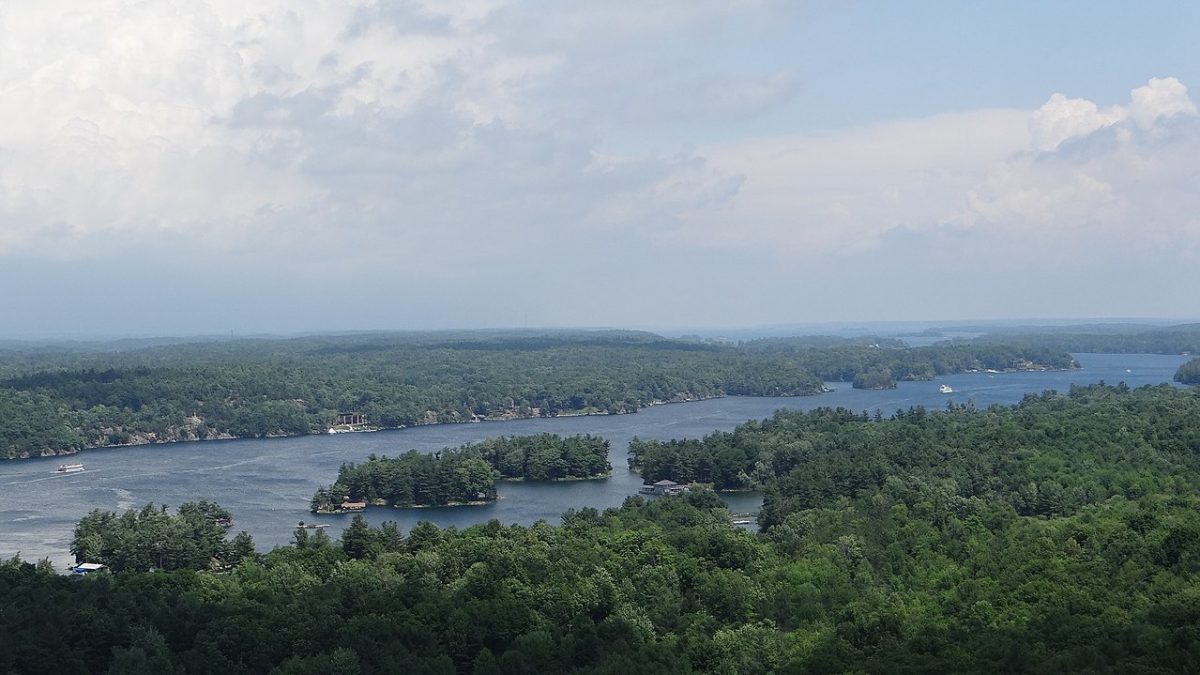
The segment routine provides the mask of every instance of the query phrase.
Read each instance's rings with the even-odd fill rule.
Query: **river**
[[[783,398],[734,397],[656,406],[628,415],[572,417],[419,427],[370,433],[149,445],[86,451],[68,460],[85,463],[86,472],[56,476],[53,471],[65,458],[0,461],[0,556],[7,558],[19,552],[26,561],[48,558],[61,570],[72,561],[68,550],[74,524],[92,509],[123,510],[151,503],[175,506],[184,501],[206,499],[218,502],[234,514],[234,531],[248,530],[261,551],[289,542],[298,521],[330,523],[329,535],[337,537],[349,516],[314,516],[308,512],[308,503],[317,486],[332,482],[342,462],[363,460],[370,454],[397,454],[412,448],[428,452],[494,436],[542,433],[601,435],[611,441],[612,477],[602,480],[543,484],[499,482],[499,502],[481,506],[411,509],[373,508],[365,513],[371,523],[396,520],[406,533],[420,519],[460,528],[494,518],[506,524],[530,524],[540,519],[555,523],[567,508],[616,506],[638,490],[642,480],[626,468],[627,444],[632,438],[661,439],[700,437],[715,430],[729,430],[748,419],[765,418],[778,409],[809,409],[825,406],[889,413],[919,405],[939,409],[951,401],[982,406],[1017,403],[1025,393],[1067,389],[1072,384],[1123,381],[1132,386],[1169,382],[1186,356],[1078,354],[1082,370],[1061,372],[973,373],[945,376],[933,382],[901,382],[896,390],[853,390],[848,383],[827,383],[836,391],[818,396]],[[749,493],[724,496],[734,512],[755,512],[762,496]],[[945,383],[955,389],[953,394],[939,394],[938,385]]]

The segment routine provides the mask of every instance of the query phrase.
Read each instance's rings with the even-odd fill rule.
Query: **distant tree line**
[[[325,432],[340,411],[364,414],[372,425],[387,428],[425,424],[580,413],[629,413],[654,403],[728,395],[789,396],[820,393],[823,380],[853,381],[857,378],[928,379],[943,373],[986,368],[1071,367],[1070,355],[1045,349],[956,345],[903,350],[893,342],[774,340],[732,346],[669,340],[650,333],[613,332],[544,334],[381,334],[160,345],[113,352],[94,345],[75,349],[0,350],[0,457],[21,457],[132,443],[294,435]]]
[[[647,334],[608,332],[517,337],[480,333],[458,339],[397,334],[175,344],[115,353],[104,351],[0,351],[0,447],[0,457],[18,457],[128,443],[305,434],[326,431],[339,411],[365,414],[371,424],[385,428],[492,418],[547,417],[565,413],[627,413],[655,402],[689,400],[722,395],[787,396],[820,393],[821,382],[784,356],[742,354],[737,348],[692,344]]]
[[[860,340],[850,344],[814,347],[804,340],[773,339],[748,342],[743,348],[747,353],[786,356],[794,360],[797,365],[825,381],[862,382],[864,388],[876,388],[876,384],[887,386],[888,377],[894,381],[930,380],[942,375],[973,371],[993,370],[1002,371],[1037,369],[1067,370],[1079,367],[1067,350],[1034,344],[1015,344],[969,343],[951,342],[924,347],[908,348],[897,341],[881,340],[865,344]]]
[[[1200,354],[1200,324],[1182,324],[1160,328],[1140,327],[1126,327],[1118,332],[1109,326],[1100,325],[1087,330],[1074,330],[1070,327],[1055,330],[1021,333],[1008,331],[985,335],[969,341],[969,344],[1000,344],[1025,348],[1082,353],[1107,353]]]

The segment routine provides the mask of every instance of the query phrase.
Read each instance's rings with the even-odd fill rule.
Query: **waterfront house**
[[[71,572],[75,575],[85,575],[107,571],[107,566],[97,563],[81,563],[72,568]]]
[[[680,495],[689,490],[686,486],[682,486],[673,481],[664,479],[651,484],[644,484],[640,490],[641,493],[659,496],[670,495]]]

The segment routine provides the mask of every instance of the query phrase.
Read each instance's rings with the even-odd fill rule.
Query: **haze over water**
[[[69,460],[83,462],[86,472],[61,476],[52,473],[63,457],[0,462],[0,557],[10,557],[19,552],[27,561],[49,557],[60,570],[70,563],[69,546],[73,525],[91,509],[125,510],[151,503],[174,507],[185,501],[208,499],[219,503],[234,513],[234,531],[248,530],[262,552],[290,541],[297,521],[330,523],[329,534],[336,538],[350,517],[310,515],[307,504],[318,485],[332,483],[342,462],[362,462],[370,453],[395,455],[413,448],[427,452],[495,436],[543,433],[600,435],[611,441],[612,478],[604,480],[543,484],[499,482],[500,501],[484,506],[407,509],[371,508],[365,516],[373,524],[394,519],[406,533],[420,519],[462,528],[494,518],[505,524],[530,524],[542,519],[555,524],[567,508],[617,506],[643,483],[627,469],[627,443],[634,437],[649,439],[696,438],[716,430],[729,430],[748,419],[762,419],[778,409],[807,410],[825,406],[889,413],[919,405],[941,410],[950,401],[986,406],[1017,403],[1026,393],[1068,389],[1071,384],[1124,381],[1132,387],[1169,382],[1186,356],[1078,354],[1083,369],[1069,372],[973,373],[945,376],[931,382],[901,382],[896,390],[854,390],[846,383],[827,383],[837,391],[819,396],[780,398],[731,397],[691,403],[655,406],[630,415],[550,418],[473,424],[426,426],[372,433],[151,445],[85,451]],[[734,512],[757,511],[760,495],[734,494],[725,497]],[[939,394],[938,385],[946,383],[955,389],[952,395]]]

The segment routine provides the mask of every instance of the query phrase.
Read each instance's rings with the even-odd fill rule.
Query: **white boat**
[[[84,472],[84,466],[80,463],[73,463],[71,464],[60,464],[55,471],[56,474],[62,474]]]
[[[939,392],[942,394],[948,394],[953,393],[953,388],[946,384],[941,384],[939,387]]]

